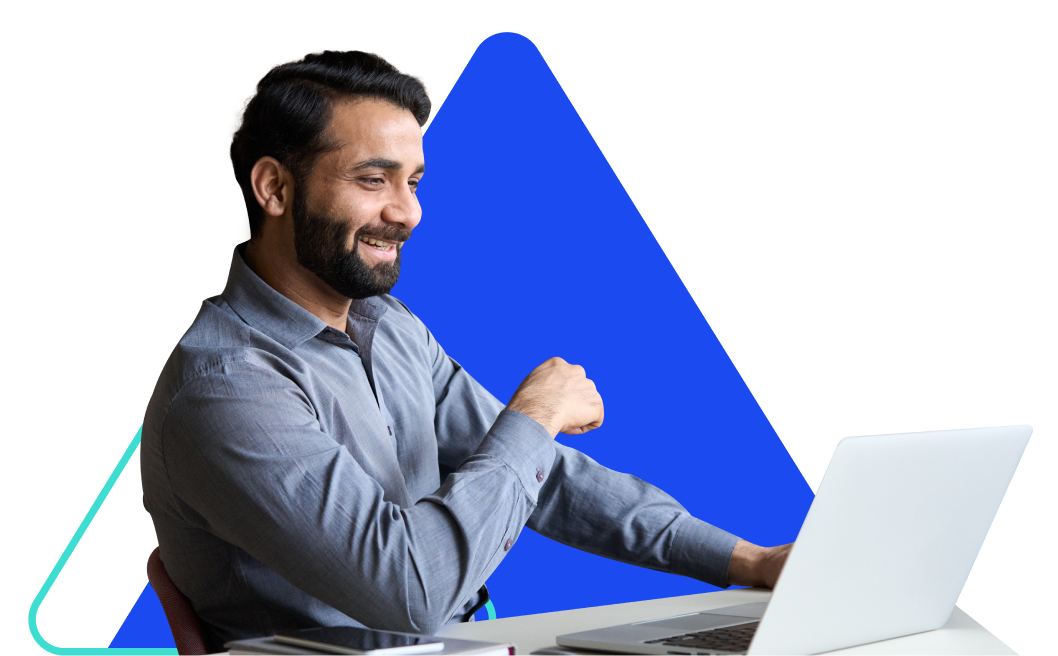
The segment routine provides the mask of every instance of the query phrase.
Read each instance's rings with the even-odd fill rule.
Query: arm
[[[538,505],[527,523],[530,528],[552,539],[586,551],[631,564],[694,578],[722,587],[728,586],[728,567],[732,552],[739,538],[692,516],[674,499],[658,488],[634,476],[614,471],[600,465],[585,454],[557,443],[554,469],[540,493]]]
[[[185,518],[242,549],[299,588],[366,625],[431,634],[483,583],[503,558],[505,541],[514,536],[534,508],[540,484],[536,479],[536,468],[555,459],[551,437],[538,424],[517,413],[502,413],[483,440],[439,489],[408,508],[384,500],[382,489],[346,450],[322,430],[313,409],[299,388],[276,371],[246,363],[235,363],[196,378],[179,392],[168,412],[162,432],[166,469],[173,492],[186,507]]]
[[[541,470],[544,482],[536,508],[526,525],[536,531],[564,544],[621,561],[701,579],[722,586],[728,585],[728,563],[738,538],[689,515],[683,507],[659,489],[635,477],[607,469],[579,451],[556,443],[554,460]],[[440,462],[445,468],[453,469],[476,449],[475,436],[483,433],[504,406],[447,355],[425,327],[420,324],[430,349],[437,407],[435,416]],[[534,419],[553,435],[561,431],[582,433],[602,423],[601,401],[591,383],[589,396],[582,402],[589,410],[598,401],[598,414],[565,415],[555,396],[535,386],[540,373],[557,369],[587,380],[582,369],[555,358],[538,367],[520,386],[507,407]]]
[[[545,482],[539,496],[539,503],[526,525],[545,536],[571,546],[617,560],[695,578],[720,586],[737,585],[774,586],[790,546],[762,548],[695,518],[665,492],[633,476],[609,470],[575,449],[557,443],[554,463],[544,471]],[[442,465],[452,468],[474,448],[473,435],[480,435],[504,406],[449,357],[420,322],[431,351],[437,407],[437,430]],[[578,435],[602,424],[601,398],[598,417],[584,426],[586,415],[570,421],[558,412],[556,400],[537,393],[525,394],[533,375],[529,375],[507,406],[534,418],[553,435],[561,431]],[[535,375],[549,364],[565,363],[556,357],[534,371]]]

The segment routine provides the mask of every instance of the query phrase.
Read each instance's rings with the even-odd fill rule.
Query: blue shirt
[[[580,452],[555,442],[544,427],[524,414],[507,409],[443,351],[421,320],[389,294],[352,302],[346,332],[337,331],[266,284],[247,267],[237,247],[224,293],[208,300],[166,363],[146,412],[140,451],[144,504],[152,516],[166,570],[203,621],[216,648],[225,641],[314,626],[362,626],[429,634],[480,601],[479,590],[515,543],[523,526],[566,544],[610,558],[726,586],[728,565],[737,537],[697,519],[661,490],[635,477],[607,469]]]

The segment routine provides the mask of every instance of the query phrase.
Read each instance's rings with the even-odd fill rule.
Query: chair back
[[[160,601],[173,635],[179,654],[207,654],[206,643],[200,620],[194,611],[189,601],[175,585],[169,576],[160,557],[159,549],[155,548],[148,559],[147,568],[148,579]]]

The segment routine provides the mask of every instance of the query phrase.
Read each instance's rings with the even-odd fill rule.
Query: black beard
[[[349,224],[324,214],[308,213],[306,200],[298,195],[292,209],[296,254],[298,263],[319,277],[337,293],[351,299],[361,299],[388,293],[398,281],[401,261],[401,252],[398,247],[395,260],[389,263],[381,263],[371,269],[358,254],[360,236],[370,227],[365,225],[356,231],[352,252],[345,252],[345,245],[348,241]],[[372,237],[403,242],[410,236],[410,231],[387,225],[380,228],[373,228],[367,234]]]

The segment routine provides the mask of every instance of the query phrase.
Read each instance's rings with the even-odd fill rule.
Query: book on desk
[[[333,652],[326,652],[304,647],[291,646],[278,642],[271,636],[233,641],[225,644],[225,648],[233,655],[244,654],[333,654]],[[438,655],[461,654],[469,656],[513,656],[516,649],[515,645],[443,637],[436,639],[444,643],[444,647],[441,651],[433,652],[430,656]]]

